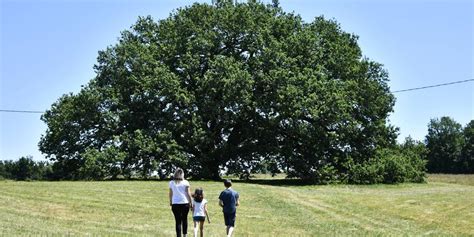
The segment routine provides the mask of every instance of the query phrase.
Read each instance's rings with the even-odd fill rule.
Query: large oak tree
[[[63,164],[67,174],[78,172],[84,164],[95,165],[101,171],[119,168],[124,175],[140,174],[146,177],[156,170],[164,177],[175,166],[185,167],[195,177],[219,179],[221,171],[239,174],[250,172],[264,163],[274,165],[275,170],[282,169],[292,176],[317,180],[328,172],[344,177],[351,164],[362,162],[373,156],[376,149],[394,144],[395,129],[387,124],[387,118],[394,104],[394,98],[387,84],[388,76],[382,65],[364,57],[357,43],[357,36],[344,32],[336,21],[318,17],[311,22],[304,22],[299,15],[284,12],[276,1],[268,5],[255,1],[243,3],[221,0],[211,5],[198,3],[177,10],[164,20],[155,21],[150,17],[141,17],[129,30],[123,31],[118,43],[100,52],[95,67],[97,76],[77,94],[68,94],[59,99],[42,118],[48,128],[40,143],[40,149],[52,159]],[[91,162],[97,152],[106,154]],[[103,157],[113,157],[114,152],[120,157],[109,160]]]

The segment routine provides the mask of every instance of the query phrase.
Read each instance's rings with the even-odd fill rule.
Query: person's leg
[[[177,237],[181,237],[181,211],[179,205],[175,204],[172,205],[172,209],[175,219],[175,226]]]
[[[194,221],[194,237],[197,237],[198,231],[198,221],[194,220],[193,223]]]
[[[231,237],[234,230],[235,222],[236,213],[235,212],[233,213],[229,213],[228,216],[228,225],[227,236],[230,237]]]
[[[228,233],[228,219],[226,214],[224,211],[223,216],[224,214],[224,220],[226,228],[226,236]]]
[[[185,205],[183,205],[182,213],[182,217],[183,233],[185,235],[187,235],[187,231],[188,227],[187,217],[189,212],[189,205],[187,204]]]
[[[226,236],[230,236],[229,233],[229,232],[231,225],[231,214],[229,213],[224,213],[224,216],[226,228]]]
[[[199,228],[200,226],[200,237],[203,237],[204,221],[203,219],[202,222],[201,220],[199,224],[200,224]]]
[[[230,226],[228,226],[227,232],[227,236],[230,237],[231,237],[234,229],[234,227]]]

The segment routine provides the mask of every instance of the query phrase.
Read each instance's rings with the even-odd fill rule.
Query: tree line
[[[31,156],[20,157],[17,161],[8,160],[0,161],[0,179],[24,180],[54,180],[54,174],[52,168],[51,163],[44,161],[34,161]]]
[[[432,173],[474,174],[474,120],[472,120],[464,127],[448,116],[430,120],[424,143],[408,137],[401,143],[389,149],[380,150],[367,164],[354,164],[345,182],[359,184],[414,182],[424,182],[425,172]],[[64,179],[64,175],[56,162],[34,161],[31,156],[24,156],[15,161],[8,160],[0,161],[0,179],[27,180],[59,180]],[[118,166],[115,171],[102,167],[89,164],[80,170],[77,179],[87,180],[122,179],[126,178]],[[275,174],[285,172],[269,162],[263,161],[252,171],[256,173]],[[142,172],[127,175],[128,178],[148,179],[147,178],[160,179],[169,178],[165,175],[161,175],[157,172],[144,177]],[[336,181],[329,175],[318,181],[323,184]],[[88,154],[97,159],[102,159],[99,154]],[[242,178],[250,178],[250,173],[241,177]]]
[[[453,119],[449,117],[442,117],[440,118],[431,120],[428,126],[428,133],[425,140],[427,153],[426,156],[428,161],[427,166],[427,171],[434,173],[465,173],[474,174],[474,120],[472,120],[466,125],[464,127]]]

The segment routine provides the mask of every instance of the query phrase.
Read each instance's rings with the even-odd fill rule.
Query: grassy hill
[[[241,195],[241,205],[238,209],[235,236],[295,236],[374,235],[474,235],[474,176],[431,175],[426,184],[379,185],[367,186],[341,185],[311,186],[291,186],[249,183],[234,183],[234,187]],[[0,181],[0,233],[8,236],[13,235],[129,235],[174,236],[174,220],[168,202],[168,182],[146,181],[83,182],[26,182]],[[223,236],[225,232],[221,210],[218,205],[217,197],[224,186],[219,182],[191,182],[192,188],[203,187],[208,200],[212,224],[205,224],[205,235],[210,236]],[[192,235],[192,225],[188,232]]]

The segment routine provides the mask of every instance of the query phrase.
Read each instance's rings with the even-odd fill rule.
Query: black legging
[[[175,218],[176,228],[176,232],[178,237],[181,237],[181,224],[182,226],[182,232],[183,234],[187,234],[187,217],[189,210],[189,204],[172,204],[172,210]]]

